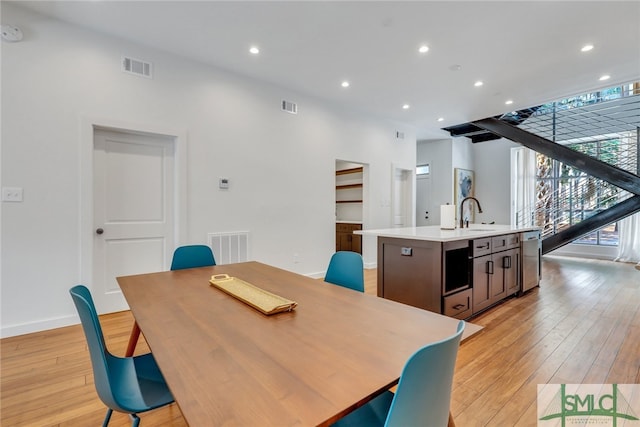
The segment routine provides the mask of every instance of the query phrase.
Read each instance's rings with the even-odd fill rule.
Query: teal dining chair
[[[171,266],[171,270],[178,270],[190,268],[194,268],[208,266],[212,266],[216,265],[215,259],[212,251],[210,247],[205,245],[189,245],[178,247],[174,252]]]
[[[460,341],[465,325],[464,321],[460,321],[455,334],[443,340],[425,346],[413,354],[404,366],[395,394],[389,391],[384,393],[333,424],[334,427],[372,427],[376,426],[395,427],[415,426],[446,427],[449,421],[450,401],[455,364]]]
[[[364,270],[362,257],[359,253],[348,251],[338,251],[332,255],[327,270],[324,281],[362,292],[364,292]]]
[[[170,270],[178,270],[216,265],[215,259],[212,251],[210,247],[205,245],[189,245],[185,246],[181,246],[175,249]],[[132,356],[134,352],[141,332],[137,322],[134,322],[125,354],[126,358]]]
[[[99,397],[107,407],[107,413],[103,423],[103,427],[108,426],[113,410],[129,414],[132,419],[132,427],[139,426],[140,420],[137,414],[161,407],[173,403],[174,399],[151,353],[133,357],[117,357],[110,353],[107,348],[99,320],[90,291],[84,285],[78,285],[69,290],[78,312],[88,345],[93,370],[95,387]]]

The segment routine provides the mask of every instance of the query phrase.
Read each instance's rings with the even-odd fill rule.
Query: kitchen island
[[[486,224],[473,224],[468,228],[442,229],[438,226],[412,227],[356,231],[357,234],[378,236],[377,268],[378,275],[377,292],[378,296],[461,319],[466,319],[511,296],[520,292],[523,261],[521,250],[521,239],[524,232],[540,230],[535,227],[513,227],[508,225]]]

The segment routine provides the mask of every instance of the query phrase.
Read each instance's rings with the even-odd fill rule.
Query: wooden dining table
[[[257,262],[242,263],[119,277],[117,281],[187,423],[192,426],[302,426],[329,425],[396,384],[406,361],[418,349],[455,333],[458,320],[389,300],[355,291]],[[298,303],[293,311],[267,315],[211,285],[208,279],[218,274],[226,274]],[[481,328],[468,323],[463,340]]]

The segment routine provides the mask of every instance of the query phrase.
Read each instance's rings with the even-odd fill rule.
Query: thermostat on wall
[[[228,189],[229,187],[229,179],[227,178],[219,178],[219,188],[222,189]]]

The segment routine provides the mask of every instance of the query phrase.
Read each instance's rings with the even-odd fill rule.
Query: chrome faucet
[[[478,212],[481,213],[483,212],[480,204],[478,200],[474,197],[468,196],[463,199],[460,205],[460,228],[464,228],[464,220],[463,216],[464,204],[467,200],[471,200],[470,199],[475,201],[478,207]],[[468,220],[467,222],[467,229],[468,227]]]

